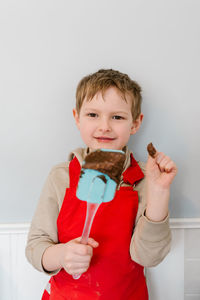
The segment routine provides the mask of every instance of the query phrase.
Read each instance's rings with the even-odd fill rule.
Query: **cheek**
[[[126,135],[130,133],[132,125],[131,127],[131,124],[127,123],[124,124],[121,124],[116,128],[119,133]]]
[[[83,131],[87,128],[89,127],[89,121],[88,123],[87,119],[82,119],[80,122],[80,127]]]
[[[82,135],[82,136],[86,137],[90,135],[91,135],[94,130],[94,129],[91,123],[89,122],[86,121],[88,120],[83,120],[80,124],[80,131]]]

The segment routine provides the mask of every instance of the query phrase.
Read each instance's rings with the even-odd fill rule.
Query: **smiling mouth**
[[[103,137],[95,137],[95,139],[97,139],[99,141],[111,141],[115,140],[115,138]]]

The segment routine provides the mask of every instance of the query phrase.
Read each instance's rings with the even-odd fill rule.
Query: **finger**
[[[165,170],[166,165],[172,160],[167,156],[165,156],[163,157],[162,158],[159,162],[158,164],[161,171],[162,172],[166,171]]]
[[[66,266],[65,269],[67,272],[67,273],[71,275],[80,274],[80,275],[84,273],[88,270],[89,266],[90,265],[81,266],[83,265],[73,265],[73,266],[69,268],[69,267]]]
[[[82,269],[86,270],[89,266],[90,264],[90,260],[89,262],[81,263],[77,263],[79,262],[73,263],[73,264],[70,269],[72,273],[73,272],[76,272],[81,269]]]
[[[70,257],[70,261],[72,261],[74,263],[86,263],[90,261],[91,259],[91,255],[81,255],[74,253],[76,254],[74,254]]]
[[[176,173],[177,169],[175,163],[171,160],[170,162],[169,160],[169,164],[168,162],[165,167],[165,171],[168,173],[172,172]]]
[[[89,245],[95,248],[99,246],[99,243],[92,238],[89,238],[88,241],[88,245]]]
[[[88,237],[88,240],[87,244],[95,248],[99,246],[99,243],[97,241],[90,237],[89,239]],[[82,237],[79,237],[73,240],[79,243],[81,243],[81,241]]]
[[[155,160],[157,164],[160,164],[163,159],[165,158],[165,154],[162,152],[157,152],[156,155]]]
[[[90,260],[89,262],[83,263],[72,263],[71,265],[67,264],[69,265],[66,265],[65,270],[66,268],[67,272],[74,275],[75,274],[81,274],[87,271],[90,265]]]
[[[171,158],[167,156],[165,157],[164,157],[161,161],[159,165],[159,167],[162,172],[166,172],[168,173],[172,172],[176,173],[177,171],[177,169],[175,163],[170,159]]]
[[[164,155],[164,153],[160,152],[156,152],[155,156],[153,159],[149,154],[147,162],[147,170],[145,171],[149,172],[148,171],[155,168],[155,165],[158,165],[159,167],[159,162],[163,159]]]
[[[81,269],[78,269],[74,271],[73,272],[71,275],[78,275],[76,274],[81,275],[86,272],[88,268],[87,269],[83,268],[79,268]]]
[[[73,270],[74,271],[69,273],[68,271],[68,273],[73,276],[79,275],[82,275],[84,273],[88,270],[88,268],[84,269],[86,268],[79,268],[81,269]]]
[[[90,255],[90,257],[93,253],[93,248],[91,246],[79,243],[77,243],[74,247],[74,253],[75,253],[79,255],[84,255],[82,256]]]

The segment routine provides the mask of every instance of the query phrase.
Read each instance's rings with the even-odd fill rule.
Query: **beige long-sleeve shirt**
[[[69,161],[57,165],[53,167],[48,176],[40,196],[39,202],[32,220],[26,247],[26,255],[29,262],[38,270],[44,272],[45,271],[42,265],[42,256],[46,249],[51,246],[58,243],[57,228],[57,218],[62,205],[66,190],[69,186],[69,163],[75,154],[81,165],[90,149],[78,148],[70,154]],[[135,225],[130,245],[130,257],[136,262],[145,267],[155,266],[161,262],[170,250],[171,234],[169,226],[169,216],[161,222],[153,222],[147,219],[145,215],[145,209],[146,205],[145,198],[145,176],[136,186],[135,188],[138,192],[139,200],[138,213],[137,213]],[[124,172],[130,165],[130,152],[126,147],[126,158],[124,166]],[[145,174],[145,164],[139,161],[138,163],[144,174]],[[126,186],[122,179],[119,186]],[[56,270],[54,272],[50,272],[47,274],[55,274],[60,270]]]

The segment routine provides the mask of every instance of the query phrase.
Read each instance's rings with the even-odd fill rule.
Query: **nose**
[[[99,126],[98,126],[100,131],[103,132],[107,132],[111,130],[111,127],[110,122],[108,118],[104,117],[105,118],[101,118],[99,121]]]

